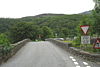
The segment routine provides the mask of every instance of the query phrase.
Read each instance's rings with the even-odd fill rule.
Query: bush
[[[0,45],[3,46],[10,46],[10,42],[5,34],[0,34]]]
[[[76,46],[80,46],[81,42],[81,38],[79,37],[77,37],[73,42],[74,45]]]
[[[10,28],[10,37],[13,43],[15,43],[24,39],[27,39],[28,38],[35,41],[36,40],[41,39],[42,35],[42,29],[38,26],[31,23],[21,22],[23,23],[18,23],[14,25],[14,26]]]
[[[10,52],[11,49],[10,42],[5,34],[0,34],[0,54],[1,56],[5,55],[9,52]]]

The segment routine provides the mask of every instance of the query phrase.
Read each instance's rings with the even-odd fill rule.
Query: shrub
[[[0,55],[5,55],[9,52],[10,52],[11,49],[10,42],[5,34],[0,34],[0,52],[1,54]]]
[[[3,46],[10,46],[10,43],[6,35],[4,34],[0,34],[0,45]]]

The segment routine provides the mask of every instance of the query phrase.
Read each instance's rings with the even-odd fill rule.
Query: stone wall
[[[13,47],[11,51],[5,55],[4,56],[0,56],[0,64],[6,61],[11,57],[16,54],[16,52],[26,44],[26,43],[32,41],[29,39],[25,39],[21,41],[14,44],[11,44]]]
[[[49,41],[60,47],[65,50],[73,54],[74,55],[78,56],[84,59],[95,62],[100,62],[100,54],[95,54],[84,51],[80,49],[74,48],[76,47],[71,47],[71,43],[66,43],[56,40],[52,39],[48,39],[48,41]]]

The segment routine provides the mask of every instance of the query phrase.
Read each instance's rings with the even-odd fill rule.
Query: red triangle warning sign
[[[89,27],[89,25],[82,25],[80,26],[82,30],[84,33],[85,34],[87,34]]]
[[[94,43],[94,48],[96,49],[100,49],[100,39],[97,38],[95,45]]]

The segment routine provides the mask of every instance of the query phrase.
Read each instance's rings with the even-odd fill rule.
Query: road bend
[[[23,47],[11,58],[6,62],[0,65],[0,67],[100,67],[100,65],[97,65],[94,63],[83,60],[80,58],[76,57],[60,48],[53,44],[47,41],[43,41],[39,42],[30,42],[28,43]]]

